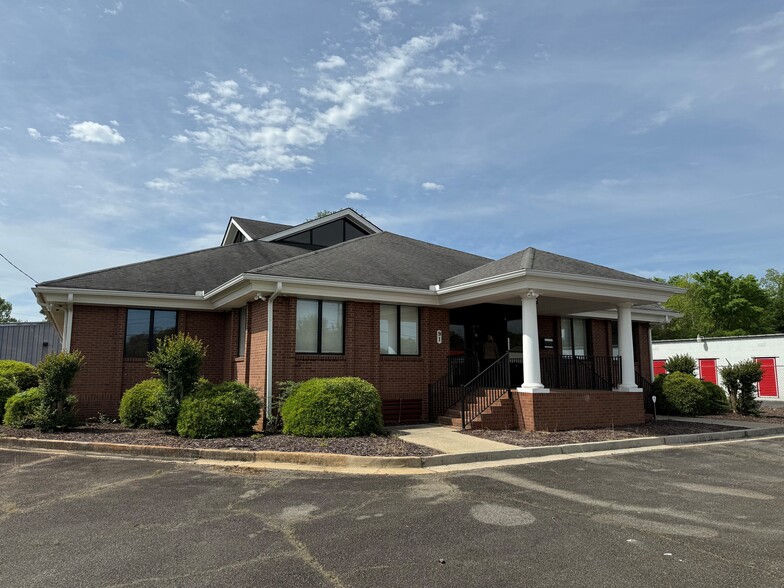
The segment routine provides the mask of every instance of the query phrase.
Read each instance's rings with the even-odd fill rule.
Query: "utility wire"
[[[1,253],[0,252],[0,257],[1,257],[8,263],[17,270],[35,283],[39,283],[37,281],[13,263],[6,257]]]

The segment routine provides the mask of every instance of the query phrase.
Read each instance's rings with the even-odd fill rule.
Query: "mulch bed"
[[[507,444],[525,447],[530,447],[604,441],[643,437],[690,434],[734,430],[741,428],[704,423],[694,423],[678,421],[659,421],[643,425],[627,426],[612,428],[574,430],[553,432],[541,431],[528,432],[516,430],[495,431],[491,430],[467,430],[462,433]]]
[[[53,433],[43,433],[35,429],[18,429],[0,425],[0,436],[26,438],[161,446],[181,448],[218,449],[232,449],[258,451],[270,450],[275,451],[324,453],[363,456],[425,456],[440,453],[434,450],[406,442],[393,435],[383,435],[372,437],[332,438],[309,438],[278,434],[214,439],[187,439],[160,431],[143,429],[129,429],[117,424],[91,423],[71,430]]]
[[[730,413],[713,416],[714,417],[707,416],[702,418],[717,418],[725,420],[743,421],[750,422],[764,423],[772,425],[784,425],[784,407],[768,407],[766,406],[761,409],[761,415],[758,417],[741,415]]]

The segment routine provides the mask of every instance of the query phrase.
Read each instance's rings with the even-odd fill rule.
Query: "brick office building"
[[[199,337],[209,347],[202,374],[211,381],[238,380],[256,389],[269,412],[276,382],[330,376],[356,375],[373,383],[381,393],[386,423],[431,421],[449,410],[467,392],[472,409],[460,412],[469,425],[550,429],[629,424],[645,420],[643,387],[651,378],[650,325],[664,320],[667,314],[659,305],[673,293],[674,288],[623,272],[530,248],[496,261],[383,231],[349,208],[295,227],[232,217],[220,247],[39,283],[33,292],[63,336],[63,348],[80,350],[87,360],[74,385],[82,417],[116,413],[123,391],[151,374],[144,361],[160,336],[180,331]]]

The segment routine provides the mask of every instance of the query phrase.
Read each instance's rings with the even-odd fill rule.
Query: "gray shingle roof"
[[[239,217],[231,217],[252,239],[260,239],[279,232],[293,227],[290,225],[282,224],[243,218]]]
[[[444,288],[459,285],[478,280],[490,278],[517,271],[526,269],[546,271],[565,274],[572,274],[637,282],[651,282],[650,280],[629,273],[563,256],[529,247],[523,250],[503,258],[446,279],[439,285]]]
[[[39,284],[41,286],[67,287],[72,288],[154,293],[193,294],[199,290],[208,291],[252,268],[300,255],[308,251],[296,246],[256,241],[249,241],[209,249],[72,276]]]
[[[427,289],[431,285],[437,284],[448,277],[492,261],[486,258],[386,232],[351,240],[292,259],[257,268],[252,273],[274,276],[306,278],[344,282]]]

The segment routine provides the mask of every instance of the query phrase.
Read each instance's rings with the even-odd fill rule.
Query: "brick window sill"
[[[315,354],[295,354],[296,361],[345,361],[347,356],[340,354],[331,355],[323,354],[325,355]]]
[[[424,361],[423,357],[419,355],[415,356],[397,355],[380,355],[381,361],[384,362],[420,362]]]
[[[244,363],[245,361],[245,357],[235,357],[233,361],[235,362],[233,363]]]
[[[146,363],[148,358],[123,357],[123,361],[126,363]]]

